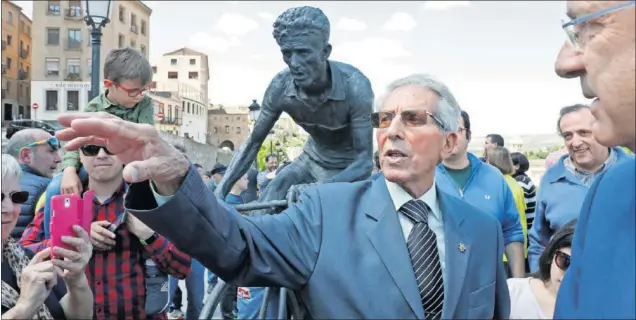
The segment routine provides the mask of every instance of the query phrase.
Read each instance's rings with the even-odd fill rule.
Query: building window
[[[46,74],[49,75],[59,75],[59,66],[60,62],[59,58],[46,58],[45,64],[46,66]]]
[[[75,91],[69,90],[70,91],[66,91],[67,97],[66,102],[67,100],[67,111],[78,111],[79,109],[79,91]]]
[[[140,52],[145,56],[147,55],[146,48],[144,45],[140,45]]]
[[[119,48],[123,48],[125,45],[125,39],[124,35],[120,34],[118,38],[118,42]]]
[[[81,35],[81,30],[79,29],[68,29],[68,49],[76,49],[81,47],[82,36]]]
[[[125,8],[123,6],[119,6],[119,12],[118,10],[119,17],[119,21],[121,22],[125,22]]]
[[[137,16],[133,13],[131,13],[131,30],[136,33],[137,31]]]
[[[136,41],[135,41],[131,39],[130,47],[131,46],[133,48],[137,47],[136,46]]]
[[[11,35],[7,35],[7,41],[6,39],[7,45],[11,45],[12,41],[12,37]]]
[[[80,17],[81,15],[81,5],[80,1],[69,1],[69,5],[68,14],[69,17]]]
[[[190,59],[190,65],[196,65],[196,59]]]
[[[13,14],[10,10],[7,15],[7,22],[10,24],[12,24],[13,18]]]
[[[172,72],[168,72],[168,79],[178,79],[178,72],[174,72],[174,71]]]
[[[58,98],[58,91],[56,90],[47,90],[46,93],[46,110],[57,110]]]
[[[225,126],[225,133],[228,134],[230,133],[230,127],[229,126]]]
[[[77,79],[81,78],[81,63],[80,59],[68,59],[67,62],[67,75],[68,77]]]
[[[147,31],[146,32],[147,25],[146,27],[146,22],[145,20],[141,20],[141,24],[140,26],[141,30],[141,34],[145,36]]]
[[[177,64],[177,59],[171,59],[171,60],[170,62],[172,66],[176,66]]]
[[[190,102],[187,102],[187,113],[191,113],[191,111],[190,106],[191,108]]]
[[[90,76],[92,73],[92,59],[88,59],[87,61],[88,73]]]
[[[12,59],[8,57],[7,56],[6,63],[6,69],[9,70],[11,69],[12,65]]]
[[[57,1],[48,1],[48,14],[51,15],[59,15],[60,13],[60,2],[59,0]]]
[[[157,72],[157,67],[155,66],[152,67],[153,73],[154,74],[158,73]]]
[[[189,72],[188,75],[189,79],[198,79],[198,72]]]
[[[236,134],[240,134],[241,132],[241,128],[240,127],[236,127]]]
[[[47,28],[47,45],[59,45],[60,37],[60,29],[58,28]]]
[[[218,127],[214,127],[214,133],[217,134],[218,134]]]

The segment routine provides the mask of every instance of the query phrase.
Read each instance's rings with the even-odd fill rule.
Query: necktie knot
[[[420,223],[427,223],[428,215],[430,209],[427,204],[423,200],[414,200],[409,201],[402,206],[399,210],[410,220],[415,224]]]

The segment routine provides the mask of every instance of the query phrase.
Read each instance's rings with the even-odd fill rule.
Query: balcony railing
[[[65,78],[66,81],[81,81],[81,76],[79,72],[78,73],[72,72],[74,73],[68,73]]]
[[[28,72],[23,70],[20,70],[18,73],[18,79],[21,80],[27,80],[29,76]]]
[[[73,39],[69,38],[66,42],[66,46],[65,47],[67,51],[82,51],[82,41],[80,40]]]
[[[46,73],[47,76],[58,76],[59,74],[59,70],[48,70]]]
[[[29,50],[28,50],[24,48],[20,48],[19,53],[20,58],[23,59],[27,59],[29,54]]]
[[[171,125],[180,126],[181,124],[181,119],[177,118],[173,118],[175,119],[165,119],[159,120],[159,123],[162,124],[167,125]]]
[[[79,8],[69,8],[65,10],[65,13],[64,18],[68,20],[80,20],[83,18],[81,13],[81,9]]]
[[[2,44],[1,46],[2,50],[5,50],[7,46],[7,42],[6,40],[2,40]]]
[[[133,33],[138,34],[138,30],[137,25],[134,25],[134,24],[130,26],[130,29]]]

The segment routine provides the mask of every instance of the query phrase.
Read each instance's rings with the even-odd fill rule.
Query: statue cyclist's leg
[[[313,183],[316,182],[310,171],[309,164],[306,160],[303,154],[294,161],[281,170],[278,174],[268,185],[259,197],[258,202],[265,202],[275,200],[285,200],[287,195],[287,191],[294,185]],[[261,210],[259,211],[254,211],[247,215],[256,215],[270,213],[275,213],[270,210]]]

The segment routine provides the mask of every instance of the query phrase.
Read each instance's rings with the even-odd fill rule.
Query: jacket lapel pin
[[[460,242],[457,247],[460,252],[461,253],[465,253],[467,249],[465,245],[464,244]]]

